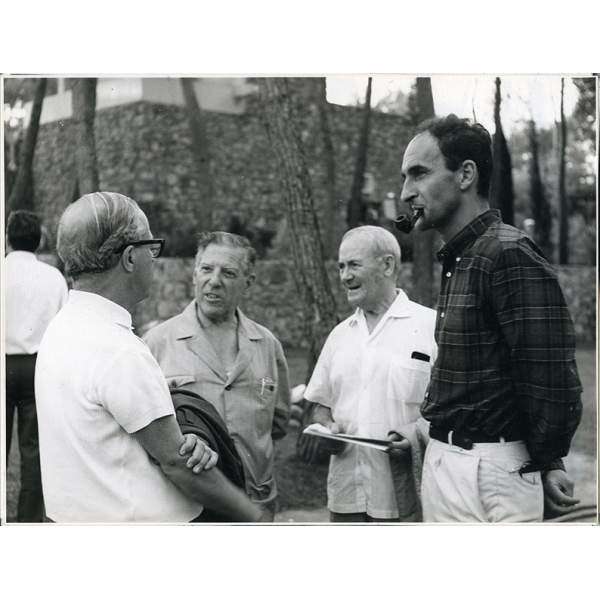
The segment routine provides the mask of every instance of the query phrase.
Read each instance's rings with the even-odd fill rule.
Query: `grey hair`
[[[379,226],[365,225],[348,230],[342,238],[342,242],[352,237],[361,236],[368,240],[373,254],[378,257],[388,255],[393,257],[395,265],[394,273],[397,276],[400,270],[401,260],[401,248],[395,236],[389,231]]]
[[[195,269],[197,268],[205,249],[211,244],[226,246],[232,248],[244,249],[245,253],[245,266],[246,274],[250,273],[253,269],[256,261],[256,252],[247,238],[236,234],[220,231],[214,231],[210,232],[201,232],[198,238],[198,245],[195,260]]]
[[[111,269],[119,262],[119,256],[115,251],[127,243],[139,240],[148,225],[146,217],[134,200],[121,194],[112,192],[95,192],[83,196],[67,208],[60,219],[57,236],[57,252],[65,266],[66,274],[74,280],[87,273],[101,273]]]

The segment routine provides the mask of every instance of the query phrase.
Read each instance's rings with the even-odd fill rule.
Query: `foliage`
[[[592,145],[592,150],[595,150],[596,128],[596,88],[597,82],[595,78],[574,78],[573,81],[579,92],[579,96],[572,116],[572,121],[575,138],[580,141],[589,141]]]

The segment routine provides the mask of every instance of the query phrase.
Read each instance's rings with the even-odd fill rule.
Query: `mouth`
[[[210,293],[204,293],[203,297],[209,302],[218,302],[222,301],[222,298],[216,294]]]

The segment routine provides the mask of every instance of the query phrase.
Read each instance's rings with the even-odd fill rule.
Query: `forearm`
[[[196,474],[184,467],[174,465],[166,466],[161,466],[163,472],[185,495],[198,501],[206,507],[219,512],[237,522],[257,522],[261,516],[261,511],[249,499],[244,492],[235,486],[224,476],[222,472],[215,468]]]
[[[278,440],[284,437],[287,433],[287,426],[289,418],[289,410],[283,410],[276,406],[274,412],[273,422],[272,427],[272,431],[271,435],[273,440]]]
[[[527,407],[528,419],[525,440],[532,460],[541,470],[564,469],[561,458],[568,454],[571,441],[581,418],[581,403],[578,399],[562,404],[550,403],[533,398],[522,399],[522,403]]]

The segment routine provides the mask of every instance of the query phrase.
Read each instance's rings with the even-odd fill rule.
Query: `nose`
[[[404,183],[401,192],[400,198],[402,202],[410,202],[414,200],[417,196],[417,192],[407,178]]]
[[[339,273],[340,279],[342,282],[346,282],[351,279],[352,275],[347,267],[341,267]]]
[[[221,283],[221,275],[219,269],[215,269],[210,273],[209,282],[212,287],[218,287]]]

